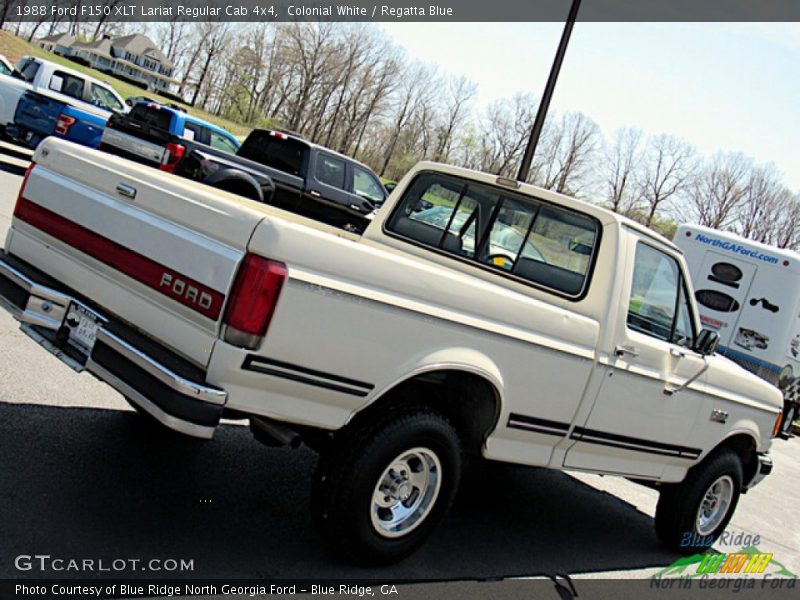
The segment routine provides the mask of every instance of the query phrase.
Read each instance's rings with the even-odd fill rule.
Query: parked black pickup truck
[[[376,175],[366,166],[350,158],[296,136],[277,131],[254,130],[236,152],[195,136],[184,135],[172,125],[183,116],[168,108],[155,104],[140,103],[127,115],[114,115],[103,135],[102,149],[133,160],[171,171],[178,175],[334,225],[357,231],[364,230],[376,208],[382,204],[388,194]]]
[[[387,193],[377,176],[366,166],[353,159],[299,137],[278,131],[253,130],[234,156],[211,148],[195,148],[187,152],[175,169],[176,174],[222,188],[328,223],[360,231],[366,227],[372,214],[385,200]],[[263,189],[267,181],[274,185],[274,191],[269,198]]]

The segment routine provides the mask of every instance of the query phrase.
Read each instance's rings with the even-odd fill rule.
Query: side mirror
[[[396,188],[397,184],[397,182],[396,182],[391,181],[384,184],[384,187],[388,193],[390,193]]]
[[[61,92],[63,87],[63,78],[57,75],[53,75],[48,86],[50,90],[57,92]]]
[[[720,339],[718,332],[707,329],[702,329],[697,338],[693,349],[701,355],[706,356],[714,354],[718,347]]]

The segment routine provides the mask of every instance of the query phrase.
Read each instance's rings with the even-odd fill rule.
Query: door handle
[[[317,197],[321,197],[321,194],[315,190],[310,190],[309,193],[312,196]]]
[[[623,346],[619,345],[615,347],[614,353],[617,357],[621,357],[625,355],[628,355],[632,357],[638,357],[640,353],[638,351],[635,347],[631,346]]]
[[[671,347],[670,350],[670,354],[675,357],[679,358],[683,358],[686,356],[686,352],[677,348]]]
[[[116,191],[121,195],[130,199],[135,199],[137,191],[134,187],[122,183],[118,183],[116,187]]]

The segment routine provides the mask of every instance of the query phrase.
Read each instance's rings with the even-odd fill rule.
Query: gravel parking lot
[[[310,477],[316,457],[308,450],[269,449],[255,442],[247,429],[234,423],[222,427],[213,442],[202,442],[146,428],[119,395],[87,374],[78,375],[27,339],[4,311],[0,315],[0,455],[5,459],[0,477],[0,578],[42,576],[15,568],[14,557],[25,554],[101,559],[127,558],[192,559],[194,570],[174,576],[205,578],[359,578],[451,580],[538,576],[559,571],[590,577],[647,577],[679,558],[659,545],[651,524],[657,493],[627,481],[584,474],[571,475],[516,466],[471,464],[453,511],[428,544],[410,559],[384,570],[355,569],[326,550],[315,535],[308,512]],[[793,439],[774,443],[775,472],[743,499],[728,530],[760,537],[759,550],[770,553],[793,573],[800,573],[800,441]],[[6,235],[25,163],[25,153],[3,145],[0,150],[0,240]]]

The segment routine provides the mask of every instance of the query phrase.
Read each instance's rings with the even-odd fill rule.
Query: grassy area
[[[175,101],[164,98],[155,93],[116,78],[110,75],[79,64],[62,57],[46,51],[32,44],[5,31],[0,31],[0,54],[5,55],[14,65],[24,55],[36,56],[65,66],[84,73],[102,81],[108,82],[124,99],[130,96],[147,96],[166,103],[171,103]],[[219,117],[202,110],[198,110],[182,104],[190,114],[214,124],[227,130],[239,137],[245,136],[253,129]]]

